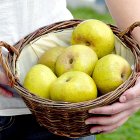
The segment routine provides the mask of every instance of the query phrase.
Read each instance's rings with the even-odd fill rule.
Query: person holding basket
[[[71,19],[73,19],[71,13],[67,10],[66,5],[66,1],[64,0],[59,1],[55,0],[35,0],[6,0],[1,2],[0,9],[0,40],[4,41],[10,44],[15,44],[17,41],[33,31],[43,26],[60,21]],[[79,138],[69,138],[57,136],[51,133],[39,125],[16,91],[8,86],[9,85],[8,80],[1,66],[0,67],[0,129],[0,139],[3,140],[15,139],[17,138],[25,140],[44,140],[48,139],[69,140],[95,140],[95,135]],[[133,87],[129,89],[120,97],[119,101],[113,104],[106,106],[94,109],[89,110],[89,113],[94,114],[104,114],[109,116],[107,117],[95,117],[89,118],[84,122],[87,124],[99,124],[95,127],[91,127],[91,133],[107,133],[111,132],[115,130],[122,125],[127,121],[129,117],[139,110],[140,106],[140,76]],[[116,22],[118,27],[124,29],[132,23],[140,19],[140,11],[138,5],[140,4],[139,0],[135,0],[135,3],[129,1],[126,7],[126,1],[122,0],[115,1],[111,0],[106,0],[107,5],[110,11]],[[133,33],[133,35],[140,45],[139,27]],[[6,49],[2,51],[6,56]],[[123,9],[119,8],[123,6]]]

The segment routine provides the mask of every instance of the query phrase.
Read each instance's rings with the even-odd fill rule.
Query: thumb
[[[138,79],[136,81],[135,85],[131,88],[127,90],[120,96],[119,100],[120,102],[124,102],[135,99],[136,98],[139,96],[140,96],[140,77],[138,77]]]

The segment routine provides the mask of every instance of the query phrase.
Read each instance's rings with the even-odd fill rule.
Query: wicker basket
[[[90,130],[91,125],[85,125],[85,119],[92,116],[88,112],[89,108],[94,108],[110,104],[118,100],[118,99],[123,92],[134,85],[137,78],[139,74],[140,67],[139,63],[140,55],[140,49],[137,43],[131,35],[131,33],[135,27],[140,26],[140,22],[135,23],[124,31],[122,32],[115,26],[108,24],[116,36],[120,41],[123,44],[130,50],[134,57],[134,64],[133,71],[129,79],[120,86],[114,91],[99,97],[97,99],[78,103],[73,103],[59,102],[40,98],[34,95],[27,90],[23,87],[18,75],[17,68],[17,61],[19,57],[25,46],[26,46],[39,37],[46,34],[57,31],[62,31],[66,29],[72,29],[83,20],[70,20],[66,21],[58,22],[48,26],[43,27],[28,35],[13,46],[11,46],[6,43],[1,41],[0,45],[8,49],[9,51],[7,59],[2,55],[1,46],[0,49],[0,60],[10,82],[12,87],[16,89],[19,93],[30,110],[36,118],[39,124],[47,128],[51,132],[58,135],[75,138],[84,136],[91,135],[89,130]]]

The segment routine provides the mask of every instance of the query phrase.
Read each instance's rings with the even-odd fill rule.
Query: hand
[[[132,115],[140,109],[140,77],[138,77],[137,82],[136,80],[135,86],[129,89],[122,94],[119,99],[119,102],[114,103],[111,105],[106,106],[93,109],[89,110],[89,113],[101,115],[102,116],[97,117],[93,117],[89,118],[84,122],[87,124],[94,124],[94,125],[98,124],[97,126],[93,126],[90,130],[91,133],[109,133],[114,131],[119,127],[125,123],[129,118]],[[102,115],[103,113],[104,115],[104,116]]]
[[[9,83],[7,78],[4,72],[4,69],[3,71],[1,64],[0,66],[0,83],[8,85],[8,83]]]
[[[5,75],[3,70],[1,66],[0,67],[0,95],[1,95],[10,97],[14,94],[9,91],[5,89],[7,88],[4,87],[7,87],[3,85],[8,85],[8,83],[9,83],[7,78],[6,75]]]

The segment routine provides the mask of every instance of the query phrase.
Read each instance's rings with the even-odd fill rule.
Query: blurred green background
[[[107,23],[114,24],[114,22],[112,18],[109,13],[110,12],[107,12],[103,14],[104,13],[99,13],[94,10],[94,9],[86,7],[81,7],[73,8],[69,7],[69,9],[73,15],[75,17],[73,18],[80,19],[92,19],[90,18],[94,19],[98,19],[103,21]]]
[[[140,112],[138,112],[129,118],[129,119],[124,125],[117,129],[118,130],[114,132],[109,134],[101,134],[97,135],[96,139],[99,140],[140,140]],[[111,17],[108,11],[108,9],[106,12],[102,13],[97,12],[94,8],[88,7],[75,7],[77,8],[68,7],[68,8],[76,19],[89,19],[93,18],[94,19],[98,19],[110,24],[115,24],[115,23]]]

